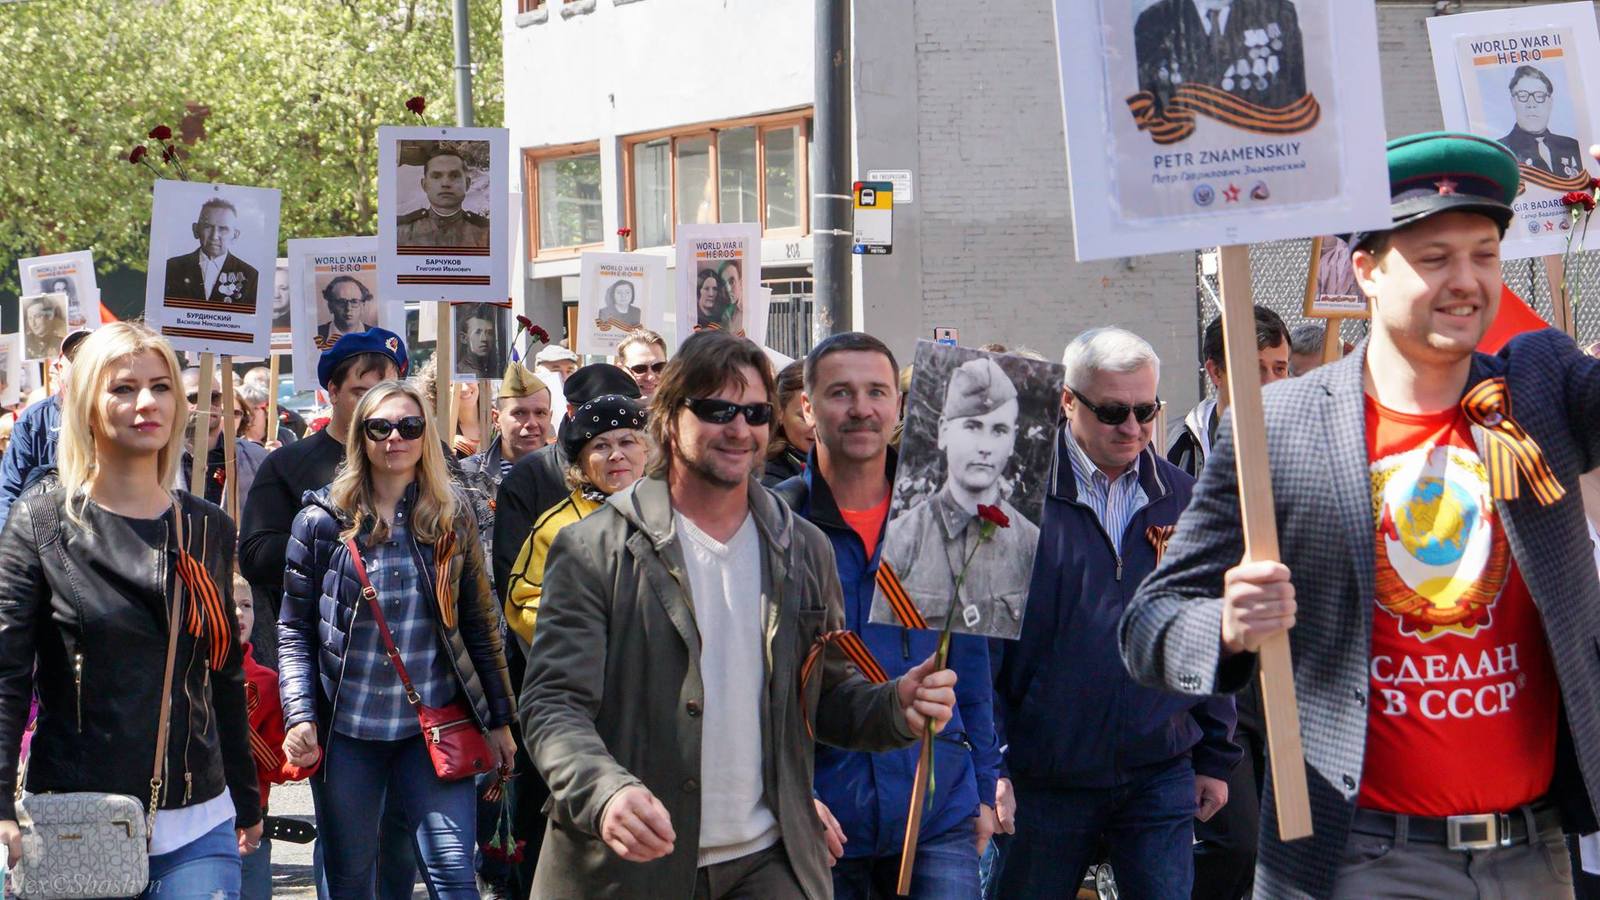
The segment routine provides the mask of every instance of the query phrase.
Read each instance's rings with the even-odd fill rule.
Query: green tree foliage
[[[384,124],[422,124],[403,104],[413,94],[428,98],[427,124],[454,125],[452,0],[123,0],[23,0],[0,4],[0,243],[4,287],[16,291],[15,257],[90,248],[102,272],[118,266],[145,268],[153,173],[126,161],[131,147],[146,143],[159,170],[160,146],[145,135],[158,123],[172,126],[191,179],[278,188],[283,192],[280,239],[376,233],[376,129]],[[470,0],[475,124],[493,126],[502,123],[501,13],[499,0]]]

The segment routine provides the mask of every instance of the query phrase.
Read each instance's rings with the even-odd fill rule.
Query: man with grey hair
[[[996,673],[994,711],[1007,773],[997,792],[1002,845],[989,897],[1071,897],[1102,844],[1108,845],[1120,889],[1129,897],[1188,897],[1193,882],[1193,819],[1208,819],[1227,802],[1227,776],[1241,756],[1231,739],[1235,715],[1231,700],[1182,697],[1138,686],[1124,671],[1118,649],[1118,624],[1139,583],[1154,567],[1190,495],[1192,480],[1149,446],[1158,410],[1159,359],[1147,341],[1121,328],[1098,328],[1077,336],[1065,350],[1064,412],[1028,596],[1029,626],[1017,643],[991,642],[991,661]]]

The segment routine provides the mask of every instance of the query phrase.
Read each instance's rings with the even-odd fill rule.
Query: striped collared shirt
[[[1069,455],[1076,484],[1079,501],[1090,507],[1111,539],[1116,551],[1120,556],[1122,540],[1129,521],[1147,502],[1147,497],[1139,481],[1139,466],[1137,458],[1116,480],[1109,479],[1089,458],[1072,434],[1069,427],[1063,425],[1064,439],[1069,448]]]

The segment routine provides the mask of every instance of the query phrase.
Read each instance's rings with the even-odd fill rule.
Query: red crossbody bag
[[[495,757],[489,746],[486,735],[479,727],[465,701],[457,700],[444,707],[424,706],[405,668],[381,610],[376,591],[371,583],[358,547],[352,538],[344,542],[350,554],[365,598],[383,639],[387,654],[405,689],[407,699],[416,710],[426,745],[437,776],[444,781],[460,780],[493,770]]]

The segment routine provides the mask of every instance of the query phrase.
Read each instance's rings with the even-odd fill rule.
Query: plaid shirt
[[[444,706],[454,699],[459,689],[440,647],[429,605],[433,603],[412,555],[412,538],[407,527],[408,503],[399,504],[387,542],[362,550],[365,563],[399,654],[425,706]],[[397,740],[421,733],[416,711],[407,700],[402,682],[390,666],[380,632],[364,598],[355,609],[333,730],[346,736],[367,740]]]

